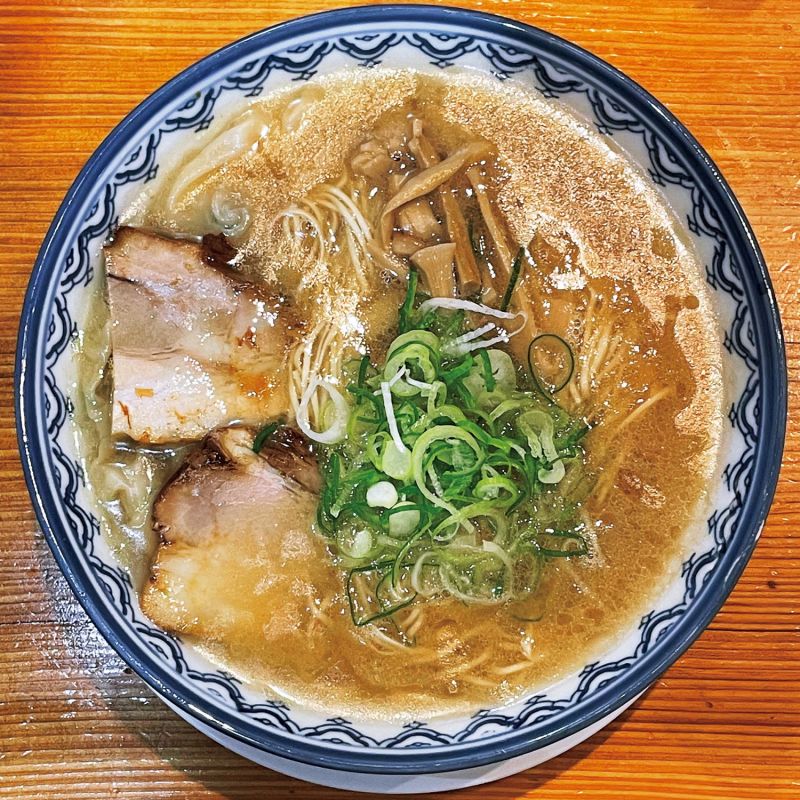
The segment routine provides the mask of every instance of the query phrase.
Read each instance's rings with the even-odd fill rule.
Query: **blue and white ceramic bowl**
[[[778,313],[763,259],[740,207],[709,157],[679,122],[643,89],[596,57],[545,32],[503,18],[455,9],[419,6],[374,6],[323,13],[277,26],[228,46],[185,71],[142,103],[104,140],[71,187],[46,237],[32,275],[22,317],[17,361],[19,441],[31,495],[48,542],[83,607],[113,647],[168,704],[206,734],[257,762],[312,781],[345,788],[408,792],[446,789],[484,782],[538,764],[593,734],[641,694],[698,636],[727,597],[755,545],[774,491],[783,443],[786,408],[785,358]],[[492,74],[499,81],[512,78],[574,109],[599,131],[627,151],[683,220],[705,265],[707,280],[724,337],[724,366],[729,410],[718,482],[710,487],[711,509],[697,546],[672,584],[614,650],[562,682],[507,707],[481,710],[469,718],[421,720],[404,726],[329,718],[257,696],[174,638],[155,628],[142,614],[128,576],[115,561],[101,535],[79,462],[70,419],[75,373],[73,341],[100,271],[100,249],[127,203],[154,177],[170,150],[197,136],[232,99],[252,97],[347,66],[380,65],[440,69],[468,66]]]

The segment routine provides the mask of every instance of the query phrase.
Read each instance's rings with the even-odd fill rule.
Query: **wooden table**
[[[212,743],[173,715],[106,645],[73,598],[37,528],[21,475],[13,423],[13,356],[22,297],[38,247],[65,191],[92,150],[129,109],[179,70],[231,40],[284,19],[336,4],[325,0],[288,0],[284,3],[208,0],[21,3],[1,0],[0,17],[0,480],[0,798],[197,798],[332,797],[341,793],[296,782],[248,763]],[[769,522],[742,580],[708,630],[630,711],[586,743],[541,767],[467,794],[484,797],[591,798],[800,798],[800,421],[800,262],[800,4],[793,0],[678,0],[601,2],[597,0],[477,0],[463,4],[510,15],[572,39],[619,67],[661,99],[688,125],[719,165],[742,202],[764,250],[781,303],[788,348],[791,396],[790,423],[782,478]]]

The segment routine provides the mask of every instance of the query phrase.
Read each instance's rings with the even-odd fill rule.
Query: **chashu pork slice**
[[[207,646],[238,654],[260,647],[267,641],[278,641],[309,615],[309,604],[318,592],[335,593],[338,586],[321,538],[312,531],[319,485],[318,467],[301,434],[285,430],[258,454],[252,452],[253,432],[239,427],[213,432],[164,490],[153,508],[154,525],[161,538],[149,581],[142,594],[142,608],[150,619],[168,632],[197,637]]]
[[[221,237],[206,237],[203,243],[171,238],[124,226],[105,249],[112,328],[111,334],[114,374],[112,430],[141,442],[161,443],[202,438],[208,431],[234,421],[257,424],[288,410],[286,356],[291,337],[290,313],[281,298],[252,283],[221,263],[234,252]]]

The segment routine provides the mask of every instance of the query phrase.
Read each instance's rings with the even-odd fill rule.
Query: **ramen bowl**
[[[420,6],[374,6],[323,13],[282,24],[234,43],[194,65],[146,99],[101,144],[71,187],[46,237],[32,275],[22,315],[17,358],[18,435],[27,481],[37,515],[56,559],[85,610],[114,649],[168,705],[206,735],[255,762],[313,782],[349,789],[408,793],[452,789],[486,782],[537,765],[587,738],[629,706],[701,634],[732,589],[756,543],[775,488],[783,442],[786,411],[785,359],[779,318],[766,267],[751,230],[733,194],[706,153],[674,117],[639,86],[596,57],[548,33],[507,19],[463,10]],[[103,538],[83,471],[71,417],[76,373],[74,338],[87,310],[101,265],[101,249],[126,205],[154,179],[162,163],[201,132],[231,104],[347,67],[368,69],[378,65],[432,70],[473,69],[502,81],[512,79],[569,108],[630,156],[672,207],[700,257],[721,332],[726,415],[719,467],[709,488],[707,509],[692,539],[695,544],[665,590],[609,650],[565,678],[501,707],[480,709],[471,714],[402,722],[325,716],[287,701],[269,699],[214,665],[186,643],[158,629],[143,615],[130,579]]]

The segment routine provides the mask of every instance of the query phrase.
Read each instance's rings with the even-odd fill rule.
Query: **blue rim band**
[[[502,17],[466,10],[434,6],[384,5],[330,11],[283,23],[235,42],[191,66],[142,102],[109,134],[84,166],[64,199],[44,241],[33,270],[22,312],[16,362],[16,400],[17,432],[25,476],[38,520],[56,559],[80,603],[111,646],[153,688],[181,710],[223,734],[280,757],[329,769],[388,774],[420,774],[471,768],[519,756],[574,734],[622,706],[645,689],[688,648],[716,614],[746,565],[770,507],[778,476],[786,427],[787,379],[783,337],[773,289],[759,247],[741,208],[713,162],[682,124],[644,89],[596,56],[554,35]],[[97,590],[81,581],[82,567],[69,548],[62,547],[63,531],[49,523],[57,519],[58,491],[49,483],[45,455],[31,443],[41,423],[36,414],[36,395],[42,355],[37,349],[51,277],[59,268],[58,260],[78,213],[80,196],[94,186],[107,162],[148,119],[204,77],[268,45],[276,46],[292,38],[359,23],[403,24],[422,22],[457,25],[488,36],[498,36],[569,61],[588,84],[600,85],[633,107],[645,109],[643,124],[670,142],[715,201],[739,265],[753,320],[761,370],[760,432],[753,472],[753,483],[741,513],[742,528],[689,611],[626,674],[624,688],[615,682],[548,722],[509,734],[461,744],[418,749],[349,749],[290,736],[226,712],[207,713],[200,696],[181,690],[170,671],[147,654],[131,633],[119,629]]]

